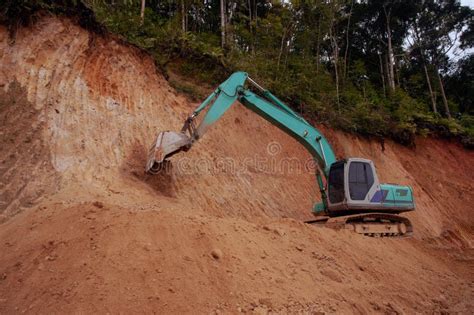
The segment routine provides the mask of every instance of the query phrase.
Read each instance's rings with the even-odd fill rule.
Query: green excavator
[[[186,120],[180,132],[166,131],[160,132],[150,150],[145,171],[150,174],[156,174],[164,169],[170,157],[179,152],[189,150],[205,133],[208,128],[220,118],[230,107],[237,100],[246,107],[281,129],[295,139],[309,151],[318,165],[316,176],[322,202],[315,204],[312,211],[316,218],[306,222],[338,229],[342,228],[349,229],[357,233],[369,236],[386,236],[395,237],[412,235],[413,229],[411,222],[398,214],[414,210],[415,206],[412,187],[380,183],[373,162],[367,159],[352,157],[337,161],[334,152],[326,138],[319,131],[270,92],[259,85],[244,72],[235,72],[212,93]],[[208,109],[204,117],[197,126],[195,119],[204,109]]]

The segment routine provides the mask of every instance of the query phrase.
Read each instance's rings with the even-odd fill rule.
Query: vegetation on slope
[[[170,66],[194,81],[217,84],[233,71],[244,70],[308,118],[352,132],[377,137],[389,137],[405,144],[413,144],[415,134],[431,134],[459,138],[468,147],[474,146],[474,80],[473,76],[474,56],[468,52],[473,46],[473,10],[463,6],[456,0],[431,0],[420,2],[405,0],[386,1],[320,0],[305,1],[235,0],[107,0],[17,1],[9,0],[1,9],[1,20],[13,29],[18,23],[27,21],[38,10],[70,15],[79,14],[79,22],[99,30],[103,26],[150,53],[156,60],[159,67],[166,71]],[[192,94],[193,89],[184,85],[180,89]]]

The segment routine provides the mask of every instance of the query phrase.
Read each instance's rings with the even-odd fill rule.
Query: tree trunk
[[[221,47],[224,48],[226,44],[226,26],[225,7],[225,0],[220,0],[220,11],[221,29]]]
[[[140,25],[143,25],[144,21],[145,8],[146,0],[141,0],[141,4],[140,19]]]
[[[390,92],[390,85],[389,80],[390,82],[389,74],[390,70],[389,69],[389,61],[388,54],[385,54],[384,58],[385,64],[385,70],[386,82],[388,83],[388,87],[387,92]]]
[[[436,71],[438,79],[443,102],[445,108],[446,114],[449,117],[447,118],[451,118],[451,114],[449,108],[448,102],[446,96],[444,88],[444,84],[443,84],[441,76],[438,69],[436,67]]]
[[[182,31],[184,32],[188,31],[186,29],[186,24],[185,1],[183,0],[181,0],[181,13]]]
[[[421,45],[417,22],[415,22],[414,32],[415,36],[415,42],[418,47],[419,45],[421,59],[422,61],[424,71],[426,80],[428,86],[433,112],[436,113],[438,112],[437,109],[436,97],[434,92],[432,88],[431,81],[429,75],[428,69],[427,68],[426,61],[423,48]]]
[[[254,8],[253,12],[254,24],[255,25],[254,30],[254,38],[253,36],[254,44],[254,53],[256,49],[257,51],[258,37],[258,13],[257,4],[257,0],[254,0]]]
[[[388,35],[388,74],[389,86],[392,92],[395,90],[394,68],[393,51],[391,37],[391,35]],[[388,27],[388,34],[390,34],[390,27]]]
[[[229,16],[227,22],[230,25],[232,25],[232,21],[233,15],[237,7],[237,3],[235,2],[230,1],[229,10]]]
[[[253,36],[252,19],[252,7],[251,0],[248,0],[249,19],[249,32],[251,37],[250,42],[250,50],[254,55],[254,49]]]
[[[338,65],[339,49],[338,45],[337,40],[333,32],[333,26],[334,20],[333,20],[329,29],[329,32],[330,40],[333,52],[333,58],[335,74],[336,92],[337,109],[340,111],[339,92],[339,80]]]
[[[387,13],[386,7],[385,6],[383,7],[386,19],[387,44],[388,62],[388,81],[390,89],[393,93],[395,90],[394,66],[394,60],[392,42],[392,37],[390,23],[391,10]]]
[[[281,58],[283,51],[285,42],[286,34],[286,28],[282,35],[280,49],[277,61],[277,69],[279,69],[280,65]]]
[[[318,21],[318,30],[317,37],[316,54],[316,73],[319,74],[320,58],[320,39],[321,23],[321,19],[319,16]]]
[[[398,60],[395,55],[394,60],[394,69],[395,83],[397,87],[400,87],[400,80],[399,65]]]
[[[334,59],[335,74],[336,84],[336,90],[337,104],[337,108],[339,112],[340,110],[339,93],[339,82],[338,65],[337,59],[338,57],[336,52]]]
[[[423,57],[423,66],[426,79],[430,95],[431,102],[432,104],[432,108],[434,113],[437,113],[437,107],[435,98],[431,84],[427,67]]]
[[[383,67],[383,63],[382,58],[380,53],[378,54],[380,66],[380,74],[382,82],[383,91],[384,95],[384,97],[386,97],[386,93],[385,80]]]
[[[226,19],[226,30],[227,44],[232,46],[235,41],[233,25],[233,18],[235,11],[236,13],[237,6],[237,2],[234,0],[233,2],[232,0],[229,2],[228,9]]]
[[[251,33],[251,27],[252,15],[252,11],[251,0],[248,0],[248,4],[249,16],[249,27]]]
[[[343,76],[344,74],[344,80],[347,76],[347,63],[349,47],[349,35],[350,23],[353,7],[354,0],[351,0],[351,5],[348,19],[347,23],[346,34],[346,44],[344,56],[344,71]]]

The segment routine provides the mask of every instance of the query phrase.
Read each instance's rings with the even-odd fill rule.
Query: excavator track
[[[306,221],[305,223],[317,226],[335,229],[347,229],[359,234],[371,237],[410,237],[413,233],[413,227],[409,219],[398,215],[383,213],[367,213],[336,217],[322,217],[314,220]]]

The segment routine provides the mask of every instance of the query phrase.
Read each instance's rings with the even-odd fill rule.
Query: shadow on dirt
[[[128,177],[132,177],[134,179],[144,183],[162,196],[176,198],[176,187],[174,177],[173,165],[171,163],[167,163],[165,167],[158,174],[154,175],[145,173],[145,167],[147,156],[147,151],[143,144],[137,140],[135,144],[132,147],[131,153],[128,158],[123,169],[123,174]]]

